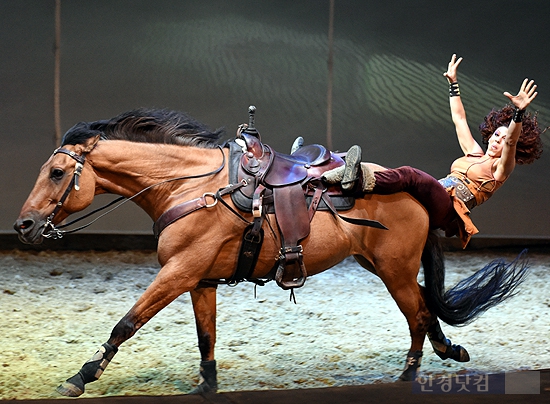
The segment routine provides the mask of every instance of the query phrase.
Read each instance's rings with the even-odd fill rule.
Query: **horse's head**
[[[73,213],[84,209],[92,203],[95,193],[95,175],[90,164],[86,160],[86,156],[95,146],[99,140],[99,136],[94,136],[79,144],[67,145],[57,149],[41,168],[38,178],[29,196],[23,206],[19,216],[14,225],[14,229],[18,232],[21,241],[30,244],[38,244],[42,242],[44,237],[51,237],[56,230],[55,226]]]

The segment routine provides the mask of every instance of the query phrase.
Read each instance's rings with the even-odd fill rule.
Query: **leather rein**
[[[74,159],[76,163],[73,177],[59,201],[57,203],[53,211],[48,217],[44,225],[43,238],[61,239],[66,234],[73,233],[85,229],[107,214],[117,209],[124,204],[152,188],[167,183],[182,180],[200,178],[216,175],[225,167],[226,161],[225,154],[221,146],[216,147],[221,151],[223,160],[219,167],[209,172],[200,174],[177,177],[162,181],[151,185],[145,188],[128,198],[122,196],[97,209],[67,223],[56,227],[53,223],[53,219],[61,209],[73,188],[77,191],[80,189],[79,179],[83,169],[85,161],[85,155],[79,155],[73,151],[61,147],[55,150],[53,154],[63,153]],[[215,206],[218,200],[217,194],[211,193],[206,193],[201,197],[185,202],[181,205],[195,206],[196,207],[185,214],[187,214],[200,208],[205,207],[211,207]],[[71,230],[61,230],[92,215],[108,208],[116,204],[116,206],[86,224]],[[215,200],[211,203],[207,203],[207,196]],[[205,201],[201,204],[196,201]]]

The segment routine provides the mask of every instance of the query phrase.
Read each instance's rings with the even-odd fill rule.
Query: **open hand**
[[[462,62],[463,58],[461,57],[457,59],[457,58],[456,54],[453,54],[450,61],[448,65],[448,69],[447,70],[443,75],[448,79],[449,83],[452,83],[457,81],[457,69],[460,63]]]
[[[518,109],[522,110],[527,108],[535,97],[537,96],[538,92],[536,92],[537,85],[534,82],[534,80],[529,81],[527,77],[523,82],[517,95],[513,95],[508,92],[504,92],[504,94]]]

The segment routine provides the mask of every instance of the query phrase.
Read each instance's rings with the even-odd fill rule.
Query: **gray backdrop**
[[[102,0],[74,1],[62,0],[61,118],[63,132],[77,122],[105,119],[137,107],[165,107],[184,111],[214,128],[224,126],[231,138],[238,124],[247,121],[247,105],[257,105],[257,126],[265,143],[285,152],[298,134],[310,142],[326,143],[327,70],[329,1],[186,0]],[[355,142],[363,147],[363,159],[389,166],[412,165],[439,177],[445,176],[453,159],[461,155],[449,114],[446,79],[442,75],[453,51],[465,58],[458,73],[471,128],[475,132],[481,119],[492,107],[506,104],[502,91],[516,93],[524,76],[537,80],[540,93],[531,109],[539,111],[541,125],[550,126],[550,89],[548,31],[550,4],[549,0],[521,1],[370,1],[336,0],[334,30],[333,149],[345,150]],[[39,169],[54,149],[54,0],[0,0],[0,104],[1,168],[0,231],[9,231],[34,182]],[[549,151],[532,166],[521,166],[489,202],[473,211],[474,220],[484,235],[502,236],[549,237]],[[151,220],[135,206],[129,206],[96,223],[89,231],[151,232]],[[100,202],[112,199],[101,195]],[[545,132],[545,147],[549,138]]]

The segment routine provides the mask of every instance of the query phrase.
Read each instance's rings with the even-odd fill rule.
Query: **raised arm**
[[[518,94],[514,96],[508,92],[503,93],[513,104],[517,108],[508,129],[508,132],[504,143],[500,159],[494,174],[496,179],[500,178],[505,179],[511,174],[515,166],[516,145],[521,134],[522,126],[522,119],[525,110],[536,97],[538,93],[536,91],[537,86],[533,81],[526,78],[522,83]]]
[[[450,98],[449,98],[451,114],[452,119],[455,126],[457,137],[461,148],[464,154],[483,153],[483,150],[480,145],[476,142],[471,133],[466,117],[466,113],[461,100],[457,79],[457,69],[463,58],[461,57],[457,59],[456,54],[453,54],[449,63],[447,71],[443,74],[448,80],[450,87]]]

